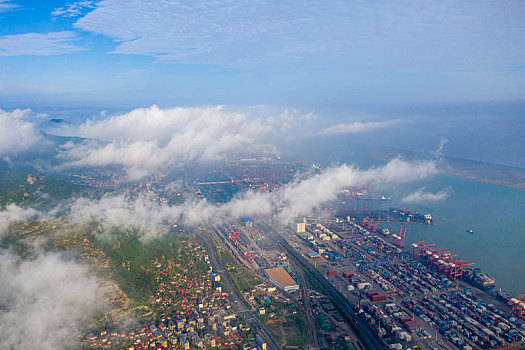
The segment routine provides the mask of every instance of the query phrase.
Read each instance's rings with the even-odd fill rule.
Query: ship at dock
[[[386,236],[388,236],[390,233],[390,231],[386,228],[380,228],[376,231]]]
[[[470,284],[477,288],[485,291],[494,288],[495,284],[495,278],[486,274],[481,272],[480,268],[472,269],[468,269],[468,268],[464,270],[463,279]]]
[[[495,278],[486,274],[481,272],[481,269],[477,268],[472,269],[467,267],[475,264],[475,262],[466,261],[449,250],[444,250],[440,248],[434,243],[429,243],[421,240],[412,244],[409,248],[413,250],[413,257],[420,259],[425,262],[427,266],[434,270],[444,274],[448,278],[452,280],[461,279],[473,286],[482,290],[489,290],[495,287]]]
[[[494,292],[494,293],[498,299],[499,299],[505,302],[505,303],[509,302],[512,297],[509,293],[505,292],[500,289]]]
[[[435,225],[435,221],[430,213],[422,214],[412,209],[390,208],[388,210],[382,209],[369,209],[367,204],[359,206],[356,205],[350,206],[344,201],[342,205],[330,203],[330,204],[324,206],[323,209],[335,209],[337,218],[338,217],[346,218],[348,216],[354,217],[357,221],[366,220],[372,219],[377,222],[402,223],[410,223],[431,225]]]
[[[433,217],[430,213],[421,214],[416,211],[410,209],[390,208],[389,211],[389,220],[392,221],[408,222],[415,223],[419,223],[431,225],[435,224]]]

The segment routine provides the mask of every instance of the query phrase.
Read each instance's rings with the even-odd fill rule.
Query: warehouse
[[[272,282],[282,289],[283,289],[287,292],[299,291],[299,286],[296,282],[288,273],[283,267],[275,267],[271,268],[265,270],[265,272],[271,282]]]

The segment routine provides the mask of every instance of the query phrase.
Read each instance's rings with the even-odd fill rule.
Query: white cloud
[[[452,193],[452,189],[449,187],[443,189],[435,193],[425,191],[425,187],[422,187],[406,196],[401,199],[401,202],[406,203],[423,203],[421,204],[436,202],[441,201],[449,197]]]
[[[0,56],[8,56],[31,55],[41,56],[58,55],[86,50],[78,46],[74,43],[78,40],[76,33],[71,31],[62,31],[60,32],[38,33],[31,33],[8,35],[0,36]]]
[[[12,4],[10,0],[0,0],[0,13],[2,12],[6,12],[16,8],[20,5]]]
[[[153,200],[150,196],[142,195],[136,198],[131,198],[125,195],[119,195],[117,196],[106,196],[98,200],[93,200],[81,198],[75,201],[71,206],[70,215],[73,221],[81,223],[86,223],[96,220],[100,221],[103,225],[103,229],[107,230],[114,227],[125,228],[134,228],[140,230],[143,237],[153,237],[166,232],[165,227],[160,225],[167,220],[178,219],[183,209],[183,206],[168,206]]]
[[[77,17],[81,15],[86,13],[89,9],[95,9],[97,1],[93,0],[84,0],[80,1],[76,1],[71,3],[67,3],[64,7],[57,8],[50,14],[54,17],[62,17],[66,18],[73,17]]]
[[[346,165],[328,169],[321,174],[302,181],[295,182],[285,187],[278,195],[278,207],[283,208],[279,215],[281,220],[285,221],[289,221],[299,214],[307,214],[324,202],[335,199],[337,192],[345,188],[356,185],[373,184],[377,186],[382,186],[400,183],[406,183],[422,179],[437,173],[437,169],[434,163],[429,161],[417,162],[411,162],[405,161],[399,158],[395,158],[382,167],[378,167],[362,170]]]
[[[153,201],[152,198],[144,195],[134,199],[127,196],[111,196],[98,200],[78,199],[72,206],[71,215],[75,221],[87,222],[94,219],[101,220],[105,229],[112,227],[131,227],[139,229],[145,238],[152,237],[167,232],[163,222],[176,220],[190,226],[220,222],[223,218],[239,218],[243,216],[271,218],[287,223],[293,221],[297,215],[307,215],[314,212],[323,202],[336,199],[338,192],[350,186],[366,184],[388,185],[398,183],[405,183],[422,179],[438,172],[433,162],[409,162],[396,158],[384,166],[362,170],[346,165],[330,168],[321,174],[305,178],[299,178],[275,192],[263,193],[249,191],[238,196],[227,203],[215,206],[205,200],[188,202],[178,206],[169,206]]]
[[[37,217],[41,214],[35,210],[31,208],[22,208],[14,204],[9,204],[4,208],[0,212],[0,237],[11,223],[18,221],[25,220]]]
[[[76,348],[78,344],[78,331],[84,324],[93,311],[102,305],[103,299],[98,290],[96,278],[90,276],[86,268],[59,253],[48,253],[39,255],[36,259],[21,261],[18,256],[4,250],[0,252],[0,325],[2,332],[0,336],[0,349],[57,349]]]
[[[443,137],[442,137],[440,141],[440,143],[437,149],[434,154],[436,158],[440,159],[444,158],[443,150],[446,143],[450,142],[449,141],[447,138]]]
[[[29,149],[39,142],[42,142],[42,137],[40,133],[31,122],[25,120],[31,111],[28,108],[23,110],[19,109],[9,112],[0,109],[0,157],[12,156]]]
[[[388,121],[372,122],[361,122],[357,121],[352,123],[344,123],[331,126],[327,128],[321,129],[320,133],[325,135],[342,134],[347,134],[367,132],[390,127],[397,125],[403,121],[400,120],[386,120]]]
[[[490,1],[467,2],[443,1],[438,3],[414,1],[401,2],[339,1],[309,1],[298,4],[273,0],[238,1],[228,0],[216,2],[212,0],[178,1],[104,0],[97,4],[97,8],[78,20],[75,24],[78,28],[114,39],[118,44],[113,53],[155,56],[158,60],[179,63],[242,66],[267,62],[304,62],[317,57],[331,58],[339,67],[342,60],[353,69],[367,67],[379,68],[386,71],[385,64],[423,66],[426,70],[458,63],[470,68],[477,64],[489,65],[499,61],[508,64],[523,64],[524,49],[520,35],[524,28],[522,18],[524,2],[512,1],[503,3]],[[384,61],[385,56],[389,58],[389,62]]]
[[[378,187],[401,183],[407,183],[423,179],[437,173],[438,171],[434,162],[430,161],[410,162],[397,158],[380,167],[376,167],[363,170],[345,164],[340,166],[329,168],[320,174],[304,178],[299,178],[274,192],[268,193],[254,193],[248,192],[223,205],[212,210],[201,202],[195,210],[183,210],[182,214],[189,223],[206,222],[222,217],[260,216],[270,216],[285,223],[292,222],[299,215],[309,215],[319,208],[321,204],[337,198],[337,193],[346,188],[357,185],[372,184]],[[191,217],[185,217],[190,211]]]
[[[65,146],[59,156],[67,161],[66,167],[121,165],[125,168],[130,178],[136,179],[152,173],[158,169],[167,169],[194,161],[211,161],[222,160],[229,154],[277,153],[275,147],[265,142],[265,138],[275,131],[282,132],[292,122],[295,114],[284,111],[281,115],[266,117],[254,117],[246,113],[233,110],[222,106],[212,107],[159,109],[156,105],[149,108],[139,108],[128,113],[99,120],[89,120],[78,127],[66,127],[54,131],[60,135],[77,136],[106,141],[104,144],[88,141],[79,145],[70,144]]]

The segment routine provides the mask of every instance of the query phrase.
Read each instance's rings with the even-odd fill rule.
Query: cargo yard
[[[396,349],[417,347],[425,349],[488,349],[508,345],[522,346],[525,339],[525,327],[517,299],[508,298],[509,305],[484,292],[494,286],[495,280],[478,269],[466,268],[474,263],[461,259],[457,254],[441,249],[434,244],[421,241],[404,248],[406,227],[402,226],[397,233],[376,235],[371,231],[378,226],[369,224],[368,218],[356,224],[356,220],[336,218],[331,220],[306,219],[297,223],[295,229],[281,228],[280,234],[289,242],[291,246],[324,276],[354,308],[354,313],[367,323],[384,345]],[[260,228],[247,217],[239,222],[224,225],[218,230],[224,243],[246,268],[275,285],[283,296],[290,296],[299,302],[308,296],[313,317],[309,322],[316,323],[318,346],[328,349],[334,348],[338,340],[346,339],[353,348],[365,348],[328,295],[300,283],[296,264],[273,242],[266,236],[264,228]],[[277,275],[268,271],[280,269]]]
[[[285,229],[281,231],[307,260],[313,265],[354,305],[357,312],[389,347],[399,349],[414,347],[428,348],[488,349],[506,345],[523,346],[525,331],[521,301],[515,298],[508,298],[503,303],[483,291],[494,287],[495,280],[478,269],[465,268],[474,263],[465,261],[450,251],[441,249],[434,244],[421,241],[413,244],[408,249],[404,249],[406,228],[401,227],[398,233],[374,235],[376,226],[367,224],[367,218],[357,224],[355,218],[346,219],[321,220],[309,219],[299,223],[295,230]]]

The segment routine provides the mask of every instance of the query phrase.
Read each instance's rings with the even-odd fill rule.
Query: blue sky
[[[157,104],[164,106],[189,105],[275,105],[311,108],[354,105],[508,101],[524,100],[525,93],[525,1],[278,1],[266,0],[244,1],[142,1],[132,0],[72,1],[44,1],[0,0],[0,107],[63,106],[133,107]]]

